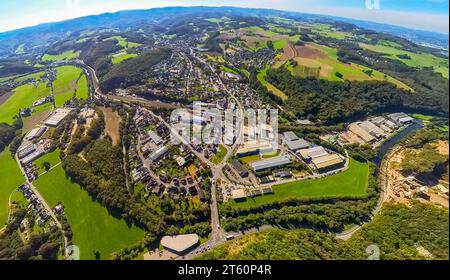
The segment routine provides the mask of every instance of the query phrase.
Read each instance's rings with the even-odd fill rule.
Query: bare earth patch
[[[7,92],[9,93],[1,94],[0,97],[0,105],[4,103],[13,93],[14,92]]]
[[[115,112],[110,108],[100,107],[104,115],[105,119],[105,127],[106,133],[110,136],[112,140],[112,144],[115,145],[119,144],[120,140],[120,125],[121,119],[117,112]]]
[[[297,46],[296,49],[297,56],[302,58],[313,59],[323,59],[327,58],[327,54],[322,51],[309,45],[304,45],[302,46]]]
[[[440,154],[445,156],[449,156],[449,142],[447,141],[438,141],[437,144],[437,149]]]

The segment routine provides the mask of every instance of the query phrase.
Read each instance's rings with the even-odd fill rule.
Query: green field
[[[79,43],[83,43],[87,41],[89,39],[87,38],[81,38],[77,40],[76,43],[78,44]]]
[[[61,162],[59,155],[60,151],[61,150],[57,149],[54,151],[46,154],[34,161],[33,165],[39,168],[39,173],[41,173],[45,172],[45,170],[43,164],[46,162],[50,163],[50,166],[53,167],[57,164]]]
[[[114,39],[118,41],[118,45],[126,49],[131,48],[133,48],[141,46],[142,44],[132,42],[128,42],[127,39],[126,39],[121,36],[115,36],[111,37],[104,40],[114,40]]]
[[[265,80],[266,74],[267,76],[267,71],[269,70],[270,66],[267,66],[257,74],[257,78],[260,82],[263,85],[271,92],[275,95],[279,97],[283,100],[289,99],[288,98],[288,96],[283,92]]]
[[[65,213],[73,232],[73,243],[80,248],[81,255],[81,259],[95,259],[94,251],[99,251],[102,259],[110,259],[110,254],[127,246],[136,244],[142,240],[144,236],[144,231],[135,227],[129,228],[123,220],[119,220],[113,217],[108,213],[107,209],[91,199],[87,192],[78,185],[68,180],[62,166],[59,166],[35,180],[35,185],[52,208],[59,203],[57,202],[62,202],[65,207]]]
[[[327,80],[334,81],[350,80],[351,81],[364,81],[369,80],[386,81],[394,84],[398,87],[406,90],[413,91],[409,86],[398,80],[383,73],[358,64],[351,63],[349,64],[343,63],[338,60],[337,49],[313,43],[309,43],[306,47],[315,52],[321,53],[321,56],[315,58],[297,57],[296,60],[299,66],[320,69],[320,77]],[[336,72],[342,74],[343,78],[336,76]]]
[[[430,121],[434,118],[432,116],[420,114],[413,114],[412,117],[425,121]]]
[[[27,80],[28,79],[34,79],[38,80],[45,72],[43,71],[35,73],[26,75],[17,75],[2,77],[0,78],[0,82],[2,82],[14,79],[14,80],[18,81],[18,82]]]
[[[88,83],[87,77],[84,75],[83,74],[79,80],[78,80],[76,96],[79,99],[87,100],[89,96],[89,92]]]
[[[137,57],[137,54],[129,54],[124,52],[120,52],[122,53],[117,54],[112,57],[112,63],[115,64],[119,64],[124,61],[132,58]]]
[[[324,37],[327,37],[335,39],[342,40],[352,36],[352,34],[334,29],[331,25],[327,24],[319,24],[319,23],[311,26],[313,33],[317,34]]]
[[[375,45],[363,44],[359,44],[362,48],[381,53],[386,54],[388,58],[399,60],[411,67],[433,67],[434,71],[442,74],[442,76],[448,79],[449,77],[449,66],[448,59],[440,58],[431,54],[423,53],[415,53],[407,51],[401,50],[401,49],[378,43],[380,44]],[[398,57],[398,55],[408,55],[411,59],[402,58]]]
[[[223,18],[209,18],[205,20],[212,23],[216,23],[229,22],[231,19],[225,16],[221,17]]]
[[[0,187],[0,228],[2,228],[6,222],[8,217],[9,207],[9,198],[12,192],[18,188],[25,180],[19,168],[11,154],[8,148],[4,148],[6,149],[0,153],[0,176],[1,180]]]
[[[287,44],[285,40],[277,40],[273,42],[273,45],[276,50],[283,50],[285,48],[286,44]]]
[[[75,90],[79,84],[77,81],[80,76],[82,72],[82,69],[74,66],[62,66],[57,68],[56,67],[57,75],[57,79],[53,83],[55,101],[56,107],[61,107],[69,100],[73,97]],[[86,96],[87,90],[87,80],[84,84],[85,88],[79,88],[80,96]],[[83,87],[83,82],[81,84]]]
[[[42,61],[53,62],[57,61],[70,60],[74,59],[79,57],[80,53],[80,51],[75,52],[72,50],[56,55],[52,55],[46,54],[42,57]]]
[[[51,94],[51,89],[46,86],[46,83],[40,83],[36,86],[31,84],[27,84],[17,87],[14,91],[13,95],[7,99],[4,103],[0,105],[0,122],[4,122],[10,124],[14,122],[14,116],[18,115],[20,109],[26,108],[31,106],[34,101],[42,97],[47,96]]]
[[[219,145],[219,149],[216,153],[211,159],[211,162],[214,164],[219,164],[224,159],[227,154],[227,149],[223,145]]]
[[[224,72],[228,72],[234,74],[240,74],[237,71],[224,65],[221,65],[220,68],[220,70]]]
[[[287,63],[286,61],[285,67],[290,71],[293,76],[304,78],[316,78],[316,79],[320,77],[320,68],[315,67],[311,67],[300,65],[295,66],[290,62],[292,61],[288,61]]]
[[[251,155],[243,157],[240,158],[240,161],[245,164],[251,164],[253,162],[261,160],[261,155],[259,154],[255,154],[257,155]]]
[[[25,52],[25,44],[20,44],[22,45],[19,45],[15,51],[15,53],[21,55],[19,54],[24,54]]]
[[[233,207],[250,207],[295,198],[328,198],[351,197],[365,197],[367,188],[369,169],[367,163],[362,163],[350,158],[349,169],[343,172],[323,178],[317,179],[304,180],[273,186],[274,194],[255,197],[242,202],[230,201],[229,204]]]

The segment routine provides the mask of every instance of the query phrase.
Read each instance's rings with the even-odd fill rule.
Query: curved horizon
[[[345,5],[333,6],[329,4],[329,0],[308,0],[286,6],[287,0],[274,1],[270,0],[262,0],[257,3],[252,0],[238,2],[234,0],[228,1],[196,0],[189,4],[183,3],[179,0],[173,1],[154,1],[150,6],[144,0],[137,3],[133,1],[113,1],[109,4],[101,0],[95,0],[88,3],[83,0],[75,0],[57,1],[60,3],[65,1],[65,5],[61,5],[48,9],[46,7],[57,0],[48,0],[44,1],[36,1],[30,6],[24,9],[35,9],[34,15],[20,16],[28,13],[18,11],[16,5],[9,3],[3,5],[3,11],[12,15],[13,20],[5,18],[4,23],[0,17],[0,33],[11,32],[44,24],[57,23],[89,16],[97,16],[109,13],[115,13],[132,10],[148,10],[160,8],[181,7],[229,7],[263,9],[270,9],[283,11],[328,16],[390,25],[399,27],[448,35],[449,31],[448,0],[409,0],[409,2],[424,2],[428,3],[427,9],[420,10],[420,4],[416,3],[415,9],[401,10],[397,7],[389,6],[384,10],[386,0],[370,0],[374,1],[381,1],[379,9],[375,8],[371,9],[365,8],[366,0],[353,0],[345,1]],[[439,10],[434,10],[429,7],[447,7],[447,14]],[[210,5],[204,3],[213,3],[225,5]],[[20,0],[15,2],[29,2],[29,0]],[[44,3],[41,8],[34,5]],[[417,22],[417,18],[428,19]]]

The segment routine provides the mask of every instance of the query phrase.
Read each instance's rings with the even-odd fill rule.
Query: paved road
[[[360,225],[355,226],[348,230],[338,234],[336,234],[336,239],[347,240],[356,232],[369,222],[379,213],[382,208],[383,204],[387,201],[388,197],[386,194],[387,193],[387,189],[388,171],[387,173],[388,164],[392,155],[398,151],[398,148],[394,148],[390,153],[385,156],[381,165],[379,175],[381,179],[380,185],[381,185],[380,197],[374,210],[372,211],[370,219],[364,223]]]

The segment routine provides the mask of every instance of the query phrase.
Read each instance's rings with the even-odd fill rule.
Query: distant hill
[[[448,36],[442,34],[424,31],[420,31],[388,25],[327,16],[316,15],[293,12],[275,10],[228,7],[168,7],[164,8],[157,8],[145,10],[130,10],[84,17],[53,23],[46,23],[31,27],[0,33],[0,53],[9,54],[14,54],[17,48],[21,43],[29,46],[45,45],[51,42],[62,40],[73,34],[88,30],[102,28],[110,28],[122,30],[129,28],[138,28],[141,26],[160,24],[166,20],[196,14],[212,17],[231,16],[283,16],[300,17],[306,20],[315,20],[332,19],[352,23],[360,27],[402,36],[417,43],[437,46],[448,49]]]

